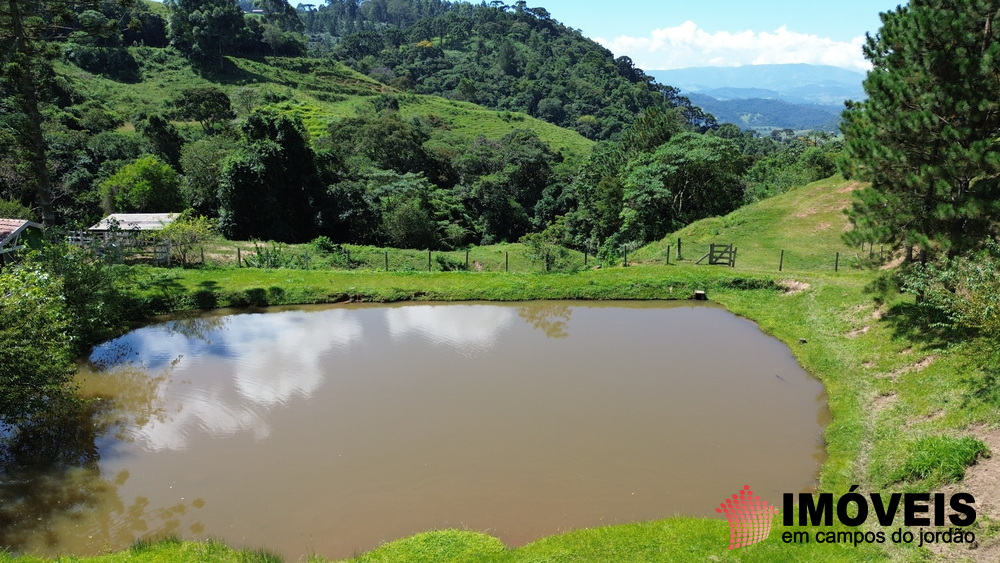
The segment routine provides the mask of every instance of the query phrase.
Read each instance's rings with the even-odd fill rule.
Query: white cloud
[[[594,38],[618,56],[629,56],[639,68],[650,70],[708,66],[736,66],[758,64],[780,64],[801,63],[830,65],[857,71],[867,71],[871,66],[862,56],[863,35],[846,42],[790,31],[784,25],[773,32],[757,32],[749,30],[735,33],[723,31],[711,33],[701,29],[693,21],[687,21],[677,27],[654,29],[648,37],[619,36],[611,40]]]

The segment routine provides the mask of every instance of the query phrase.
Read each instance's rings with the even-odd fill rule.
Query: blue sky
[[[662,0],[656,3],[645,0],[620,0],[598,2],[593,0],[540,0],[527,6],[544,6],[555,19],[602,43],[618,56],[629,56],[643,69],[665,69],[698,66],[730,66],[771,63],[798,63],[826,64],[861,71],[869,68],[861,53],[861,45],[866,32],[874,34],[880,26],[879,13],[896,9],[901,0],[843,0],[819,2],[806,0]]]

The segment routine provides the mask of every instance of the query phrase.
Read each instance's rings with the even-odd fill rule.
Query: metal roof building
[[[21,219],[14,219],[0,218],[0,264],[4,263],[9,254],[22,249],[26,246],[21,241],[22,234],[29,229],[36,229],[40,232],[42,225],[32,221]]]
[[[97,224],[87,229],[92,232],[109,232],[115,224],[122,231],[153,231],[160,230],[165,226],[175,220],[180,215],[177,213],[121,213],[110,215],[104,218]]]

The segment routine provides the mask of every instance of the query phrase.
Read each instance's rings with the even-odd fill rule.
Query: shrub
[[[71,378],[75,371],[72,359],[72,342],[69,332],[71,317],[62,294],[63,288],[61,280],[36,266],[13,267],[0,274],[0,427],[20,425],[46,409],[53,400],[66,397],[71,393]]]
[[[933,326],[975,331],[992,338],[1000,338],[1000,245],[991,239],[981,251],[956,257],[949,260],[912,265],[900,274],[904,290],[917,296],[919,305],[925,316],[925,322]]]
[[[467,270],[464,260],[460,260],[444,254],[436,254],[435,259],[442,271],[462,271]]]
[[[327,254],[342,253],[344,249],[339,245],[333,243],[332,240],[325,236],[318,236],[310,242],[310,245],[318,252]]]

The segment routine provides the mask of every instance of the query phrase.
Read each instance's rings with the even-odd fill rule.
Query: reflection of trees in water
[[[182,314],[170,322],[162,323],[158,327],[182,336],[192,341],[197,340],[212,345],[211,334],[215,331],[224,328],[229,322],[229,316],[204,316],[196,312]],[[104,370],[134,361],[140,354],[133,345],[133,339],[127,335],[99,346],[98,352],[91,360],[91,364],[95,369]]]
[[[198,312],[190,312],[187,314],[179,317],[164,325],[172,332],[179,334],[191,340],[199,340],[211,344],[210,334],[214,331],[224,328],[229,322],[230,316],[226,315],[206,316]]]
[[[21,550],[49,549],[95,551],[112,546],[125,547],[137,537],[180,534],[181,516],[191,509],[204,506],[201,499],[168,507],[152,507],[146,497],[138,497],[126,504],[117,491],[129,478],[128,471],[123,471],[110,480],[103,478],[99,466],[98,439],[113,432],[121,439],[128,439],[124,429],[162,413],[163,405],[155,390],[169,375],[168,371],[156,377],[137,369],[122,369],[92,377],[82,385],[86,400],[55,404],[51,410],[23,425],[0,434],[0,549]],[[201,533],[201,525],[196,523],[189,528],[192,533]],[[97,379],[105,379],[100,386]]]
[[[570,319],[572,312],[568,305],[556,303],[533,303],[526,306],[518,307],[517,312],[520,317],[530,324],[533,328],[542,330],[548,338],[562,338],[568,336],[567,324]]]
[[[171,371],[168,367],[156,376],[138,366],[126,365],[110,371],[97,373],[81,374],[80,379],[82,395],[93,404],[94,423],[103,428],[103,433],[109,434],[113,431],[116,438],[125,441],[129,440],[127,429],[145,426],[152,419],[163,421],[166,415],[164,403],[165,399],[160,392],[161,387],[170,379]]]

